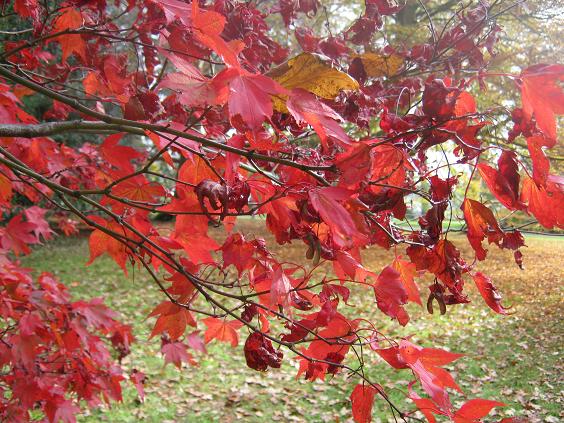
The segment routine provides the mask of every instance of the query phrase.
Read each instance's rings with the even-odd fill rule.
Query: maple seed
[[[429,314],[433,314],[434,313],[433,304],[434,297],[433,293],[430,293],[426,304],[427,310]]]
[[[433,314],[434,312],[433,303],[435,299],[439,305],[440,314],[445,315],[447,310],[446,308],[446,304],[442,294],[438,293],[431,292],[427,300],[426,306],[429,313],[429,314]]]
[[[306,253],[306,258],[312,261],[313,266],[318,266],[321,256],[321,244],[319,239],[315,237],[309,232],[306,237],[306,243],[308,246]]]

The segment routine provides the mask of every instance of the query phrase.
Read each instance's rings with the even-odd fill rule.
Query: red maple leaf
[[[39,241],[35,233],[37,226],[35,223],[23,221],[23,216],[20,214],[13,217],[4,228],[0,228],[0,244],[3,249],[13,251],[15,255],[24,254],[28,254],[30,251],[29,244],[35,244]]]
[[[473,277],[475,283],[481,295],[488,306],[497,313],[502,314],[507,314],[507,309],[501,305],[502,296],[498,292],[492,282],[490,278],[480,272],[476,272],[476,273]]]
[[[499,171],[484,163],[480,163],[477,167],[481,175],[491,192],[507,209],[511,210],[522,209],[523,205],[519,202],[518,193],[514,191],[514,187]]]
[[[491,210],[481,203],[471,199],[466,198],[462,204],[462,208],[465,220],[468,227],[467,237],[473,249],[475,250],[478,260],[485,260],[487,251],[483,249],[481,242],[487,237],[489,242],[499,243],[503,239],[504,235],[495,218]]]
[[[364,243],[367,240],[358,231],[351,215],[347,209],[340,203],[350,197],[350,191],[342,188],[332,187],[327,187],[309,191],[309,198],[313,207],[318,213],[331,230],[335,243],[342,247],[350,247]]]
[[[556,115],[564,114],[564,92],[559,84],[564,78],[564,65],[535,65],[524,70],[521,75],[521,89],[523,108],[525,115],[530,119],[534,116],[538,127],[546,136],[553,140],[549,146],[553,147],[556,141]]]
[[[310,125],[318,135],[322,144],[325,149],[329,149],[329,140],[332,140],[343,146],[350,144],[350,139],[339,124],[343,119],[339,114],[324,103],[317,99],[314,95],[303,89],[296,88],[292,90],[286,104],[289,111],[298,123],[306,123]]]
[[[378,307],[384,313],[393,318],[397,318],[400,324],[404,326],[408,323],[409,319],[408,315],[402,306],[407,303],[408,297],[408,293],[404,286],[400,273],[391,266],[386,266],[379,275],[374,285],[374,290]]]
[[[173,363],[179,370],[181,367],[183,362],[188,363],[192,365],[197,365],[191,354],[187,351],[187,347],[184,343],[180,342],[172,342],[162,345],[161,351],[164,357],[166,363]]]
[[[361,383],[356,385],[352,392],[350,397],[352,404],[352,409],[353,417],[356,423],[369,423],[372,419],[372,410],[375,396],[378,392],[373,386],[367,385]]]

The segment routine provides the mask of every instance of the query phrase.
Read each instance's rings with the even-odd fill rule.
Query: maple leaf
[[[355,90],[359,89],[358,83],[351,77],[347,74],[336,69],[324,62],[322,57],[318,55],[310,53],[302,53],[267,73],[268,75],[278,82],[280,85],[289,90],[300,89],[304,90],[326,99],[332,99],[336,97],[341,90]],[[286,111],[282,99],[277,100],[275,104],[278,111]]]
[[[14,11],[23,18],[32,18],[34,28],[38,28],[41,24],[40,17],[41,12],[41,7],[37,0],[14,0]]]
[[[48,401],[45,407],[45,411],[48,417],[50,422],[58,422],[62,421],[64,423],[76,423],[75,415],[81,410],[76,406],[69,400],[64,400],[62,401]]]
[[[109,329],[114,326],[115,318],[118,315],[113,311],[103,304],[103,298],[95,298],[87,302],[81,301],[73,303],[73,309],[84,317],[88,324],[96,328],[104,328]]]
[[[507,405],[500,402],[482,399],[471,399],[461,406],[461,408],[456,412],[452,418],[455,423],[469,423],[478,422],[482,418],[489,414],[492,409],[496,407],[503,407]]]
[[[82,60],[86,61],[86,44],[81,35],[82,34],[65,34],[55,38],[56,41],[60,43],[62,49],[63,61],[67,61],[68,56],[75,52]],[[56,20],[53,29],[53,33],[66,32],[64,31],[79,29],[83,24],[83,18],[79,10],[73,7],[69,7],[62,9],[61,15]]]
[[[23,216],[20,214],[13,217],[4,228],[0,228],[0,244],[3,249],[13,251],[15,255],[24,254],[28,254],[30,251],[28,244],[34,244],[38,242],[38,238],[34,233],[38,226],[34,223],[23,221]]]
[[[484,1],[460,11],[429,1],[429,17],[439,12],[449,28],[403,47],[394,25],[384,27],[384,19],[406,6],[390,0],[366,0],[360,15],[342,32],[318,37],[307,22],[323,7],[319,0],[280,0],[271,7],[260,2],[173,0],[127,1],[118,10],[106,0],[63,2],[59,9],[49,10],[37,0],[12,1],[17,26],[8,30],[3,54],[9,66],[0,66],[0,208],[5,218],[0,230],[0,305],[1,338],[0,347],[0,416],[19,421],[41,414],[49,421],[73,421],[79,406],[120,400],[124,373],[113,360],[127,356],[133,337],[131,327],[119,323],[100,299],[70,302],[70,293],[52,276],[44,273],[36,280],[13,259],[52,234],[41,205],[67,204],[68,208],[58,225],[68,234],[75,230],[67,218],[68,211],[91,223],[90,262],[106,253],[125,271],[127,262],[145,266],[170,298],[151,311],[156,323],[150,336],[160,335],[163,360],[180,368],[184,362],[195,363],[189,349],[205,353],[205,345],[214,339],[236,346],[242,324],[261,327],[246,338],[244,353],[248,366],[261,371],[279,367],[283,357],[274,340],[291,343],[299,354],[299,374],[312,381],[342,372],[348,352],[362,339],[394,368],[411,371],[429,398],[420,398],[408,385],[409,397],[432,423],[438,415],[462,423],[476,422],[501,403],[471,399],[456,412],[449,395],[461,389],[444,367],[460,356],[442,349],[418,347],[405,339],[397,343],[378,333],[378,324],[359,315],[350,286],[372,286],[378,308],[404,325],[407,321],[406,302],[422,303],[414,277],[428,271],[433,279],[428,304],[438,301],[443,313],[448,305],[466,303],[464,274],[471,274],[487,304],[498,313],[507,313],[491,281],[468,265],[443,224],[461,176],[457,166],[474,163],[490,191],[507,209],[531,214],[545,227],[564,227],[564,179],[552,174],[545,149],[556,146],[557,116],[563,112],[564,65],[537,65],[524,70],[518,79],[523,105],[511,111],[510,143],[521,134],[527,141],[528,155],[502,149],[497,165],[480,163],[496,145],[486,133],[504,133],[502,119],[491,122],[478,107],[499,28],[488,24],[488,7]],[[484,240],[513,250],[516,262],[521,266],[524,240],[519,231],[504,233],[489,207],[464,195],[462,207],[470,244],[478,260],[486,257]],[[263,240],[233,232],[237,216],[266,215],[264,223],[279,244],[305,242],[313,266],[269,253]],[[364,380],[351,393],[355,421],[369,421],[378,386]],[[363,249],[375,246],[394,251],[395,260],[378,275],[362,264]],[[21,99],[35,93],[51,98],[35,117]],[[333,263],[336,279],[318,278],[320,260]],[[435,153],[447,142],[454,142],[454,161]],[[143,374],[135,371],[128,377],[143,398]],[[430,209],[408,208],[415,195],[431,201]],[[409,264],[396,254],[397,243],[408,243]],[[304,51],[284,62],[293,47],[290,30]],[[271,30],[278,14],[288,28]],[[151,219],[157,214],[175,222],[161,225]],[[285,316],[287,333],[282,332],[275,321]],[[377,29],[388,43],[373,43]],[[407,227],[413,218],[419,221],[420,230]],[[208,328],[199,336],[199,321]],[[521,182],[520,166],[527,175]]]
[[[371,161],[372,157],[371,153],[372,149],[367,143],[359,142],[348,146],[344,152],[337,155],[336,158],[335,163],[337,167],[342,173],[339,184],[347,188],[354,188],[356,187],[369,177],[369,173],[371,168]]]
[[[127,273],[126,263],[128,258],[128,251],[126,245],[125,245],[114,237],[100,229],[94,229],[90,235],[89,242],[90,257],[86,265],[92,264],[95,259],[104,254],[108,254],[123,270],[126,275]],[[94,217],[90,218],[108,230],[119,233],[122,231],[121,227],[117,222],[111,221],[107,221]]]
[[[213,317],[209,317],[202,320],[202,321],[208,328],[203,336],[207,345],[211,340],[216,339],[221,342],[229,343],[233,347],[237,347],[239,339],[238,331],[243,325],[243,323],[237,320],[229,321],[222,319]]]
[[[199,69],[187,61],[175,55],[168,55],[169,61],[170,59],[179,72],[168,73],[163,79],[158,87],[172,89],[180,92],[178,99],[184,104],[190,106],[206,106],[210,105],[223,104],[227,97],[227,87],[214,82],[202,74]]]
[[[527,204],[527,210],[536,217],[539,223],[550,230],[553,226],[564,227],[564,209],[562,206],[564,203],[564,181],[560,178],[550,175],[549,176],[545,187],[537,185],[533,179],[527,177],[523,182],[523,186],[521,196],[521,200]]]
[[[409,262],[400,258],[402,257],[396,257],[392,264],[393,269],[397,271],[399,275],[404,288],[408,295],[407,300],[422,305],[419,290],[414,280],[415,275],[416,276],[417,272],[415,264]]]
[[[455,113],[455,116],[464,116],[470,114],[476,113],[477,109],[476,102],[474,98],[470,93],[463,91],[457,97],[454,109]]]
[[[181,215],[176,218],[175,229],[171,239],[181,244],[193,263],[214,263],[215,261],[211,252],[217,250],[219,246],[215,240],[208,235],[208,218],[205,216],[197,216]]]
[[[329,140],[333,140],[345,146],[350,144],[350,139],[338,122],[343,120],[340,115],[324,103],[320,101],[312,94],[302,89],[293,89],[286,104],[290,113],[298,123],[304,122],[310,125],[315,131],[319,137],[321,142],[325,149],[329,149]]]
[[[191,9],[190,4],[188,4],[178,0],[161,0],[158,2],[164,11],[166,17],[167,23],[172,23],[177,17],[186,25],[190,25],[190,11]]]
[[[244,74],[234,74],[229,83],[229,95],[228,104],[231,120],[234,126],[238,126],[238,121],[242,120],[247,127],[251,129],[255,129],[261,127],[264,121],[271,118],[273,111],[271,96],[285,92],[285,90],[269,77],[262,75]]]
[[[199,334],[200,330],[197,330],[193,332],[186,336],[186,341],[185,341],[188,346],[194,350],[203,353],[207,353],[207,352],[204,341],[203,340]]]
[[[27,313],[20,318],[18,324],[20,331],[23,336],[29,336],[34,334],[39,329],[44,329],[44,324],[39,313]]]
[[[79,223],[74,220],[66,218],[62,218],[57,222],[58,227],[66,236],[70,236],[77,233],[78,232],[77,223]]]
[[[132,369],[131,373],[129,377],[132,382],[136,388],[139,398],[141,402],[144,402],[145,395],[144,386],[146,379],[146,375],[142,372],[136,369]]]
[[[407,163],[409,162],[404,153],[399,149],[393,146],[387,145],[379,145],[373,149],[373,154],[372,167],[370,173],[370,179],[376,182],[401,187],[405,184],[406,170],[411,170],[411,168]],[[374,192],[379,192],[385,190],[376,186]],[[371,140],[376,142],[379,140]]]
[[[184,162],[178,171],[178,178],[181,182],[185,182],[194,185],[196,185],[207,179],[212,180],[217,180],[217,176],[206,162],[206,161],[198,156],[194,156]],[[180,184],[177,187],[181,189]]]
[[[396,74],[404,63],[404,58],[396,54],[386,55],[370,52],[369,52],[353,56],[361,61],[364,71],[368,77],[372,77],[376,78],[384,76],[388,77]]]
[[[521,74],[521,93],[522,97],[523,111],[529,120],[534,116],[538,127],[546,136],[553,140],[548,147],[552,147],[556,141],[556,115],[564,114],[564,92],[558,83],[564,80],[564,65],[535,65],[524,70]]]
[[[530,154],[533,167],[533,180],[539,185],[544,186],[549,175],[550,163],[543,151],[542,148],[545,142],[545,138],[537,135],[527,138],[527,146]]]
[[[400,324],[404,326],[408,323],[409,317],[402,306],[408,302],[408,293],[405,288],[400,273],[390,266],[386,266],[379,275],[374,285],[374,290],[378,307],[383,313],[393,318],[397,318]]]
[[[223,269],[233,264],[237,269],[240,276],[246,268],[248,268],[257,247],[253,243],[245,240],[244,236],[239,233],[234,233],[227,238],[221,248],[223,255]]]
[[[112,188],[112,194],[116,195],[116,196],[143,203],[153,203],[160,197],[165,196],[165,190],[158,182],[149,182],[143,175],[138,175],[138,176],[131,178],[119,183]]]
[[[369,423],[372,419],[372,410],[375,396],[378,392],[373,386],[362,384],[357,384],[353,390],[350,397],[352,405],[353,418],[356,423]]]
[[[475,250],[478,260],[485,260],[487,251],[483,249],[481,242],[487,237],[489,242],[499,243],[504,236],[503,232],[499,226],[491,210],[481,203],[471,199],[466,198],[461,207],[463,211],[465,220],[468,227],[467,237],[473,249]]]
[[[192,365],[197,365],[190,353],[187,351],[187,347],[184,343],[180,342],[171,342],[164,344],[161,348],[161,353],[163,354],[166,364],[171,363],[175,365],[180,370],[183,362],[188,363]]]
[[[512,185],[499,171],[484,163],[480,163],[477,167],[480,174],[491,192],[507,209],[511,210],[522,209],[523,205],[519,202],[517,194],[513,189]]]
[[[498,314],[507,314],[507,309],[501,305],[502,296],[498,292],[492,282],[490,278],[480,272],[476,272],[473,276],[473,279],[481,295],[488,306]]]
[[[450,374],[439,366],[443,366],[461,357],[461,354],[452,353],[444,350],[431,348],[422,348],[404,339],[396,346],[385,349],[380,349],[376,348],[376,352],[387,362],[393,367],[397,369],[404,369],[409,368],[416,374],[423,388],[431,397],[441,410],[450,412],[451,406],[450,400],[446,388],[451,388],[461,391]]]
[[[217,53],[229,67],[239,67],[238,54],[245,45],[241,43],[227,43],[220,35],[224,30],[226,19],[223,15],[214,11],[201,11],[198,2],[192,2],[192,25],[198,40],[203,44]]]
[[[501,155],[498,161],[498,168],[499,172],[504,178],[507,182],[509,186],[515,197],[515,198],[519,198],[519,188],[520,176],[518,172],[518,164],[516,158],[516,153],[512,151],[508,150],[503,150]]]
[[[162,333],[166,332],[171,340],[174,341],[183,336],[188,325],[196,327],[196,323],[189,310],[181,306],[175,304],[170,301],[162,301],[149,315],[149,317],[159,316],[156,321],[150,336],[150,338]]]
[[[38,240],[42,238],[45,240],[49,240],[54,232],[50,229],[49,224],[45,218],[47,210],[41,208],[37,206],[32,206],[24,211],[27,221],[35,225],[33,232]]]
[[[361,240],[350,213],[339,202],[349,197],[349,191],[342,188],[329,187],[312,190],[309,193],[309,198],[313,207],[319,214],[325,223],[330,227],[335,243],[342,247],[350,247]]]
[[[117,134],[113,134],[105,138],[103,142],[100,146],[100,152],[103,158],[118,169],[120,169],[126,172],[133,172],[133,167],[131,164],[131,160],[142,158],[145,156],[142,153],[129,146],[124,146],[118,145],[123,135],[118,133]]]
[[[273,273],[272,278],[272,283],[270,289],[270,302],[273,306],[280,305],[285,309],[289,306],[290,300],[290,291],[292,287],[291,283],[289,279],[281,266],[278,266]]]
[[[367,269],[354,257],[349,252],[343,251],[338,251],[336,255],[336,259],[333,263],[335,269],[335,273],[343,280],[347,278],[364,282],[370,276],[376,279],[377,275]]]
[[[313,324],[303,320],[299,322],[307,328],[315,328],[316,324],[326,327],[317,333],[321,338],[330,339],[334,339],[341,338],[347,342],[351,341],[355,338],[352,334],[357,326],[357,322],[351,322],[342,315],[333,309],[331,313],[314,313],[310,318],[316,319]],[[301,350],[307,356],[316,360],[320,360],[329,361],[328,358],[345,357],[349,349],[349,345],[345,344],[328,343],[322,339],[318,339],[311,342],[307,348]],[[313,363],[302,357],[300,363],[300,367],[298,372],[298,376],[305,372],[305,378],[313,381],[318,378],[323,379],[330,369],[334,370],[338,367],[334,360],[329,363]],[[331,303],[329,300],[326,304],[331,308]],[[304,331],[303,336],[307,336],[307,331]]]
[[[8,206],[12,197],[13,193],[13,189],[12,184],[9,178],[3,174],[0,174],[0,205],[4,206]]]

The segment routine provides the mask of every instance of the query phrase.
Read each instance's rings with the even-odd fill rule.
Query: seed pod
[[[309,247],[306,253],[306,258],[309,260],[313,259],[315,250],[313,244],[309,244]]]
[[[429,314],[433,314],[434,310],[433,311],[433,306],[434,294],[431,292],[429,295],[427,302],[427,310]]]
[[[316,266],[319,264],[321,253],[321,245],[319,239],[315,239],[314,242],[314,250],[315,248],[313,260],[313,265]]]
[[[305,240],[308,246],[308,249],[306,253],[306,258],[309,260],[313,259],[315,252],[315,241],[311,233],[308,233]]]
[[[442,295],[438,295],[440,296],[436,296],[437,300],[438,304],[439,302],[440,313],[441,315],[445,315],[446,313],[446,305]]]

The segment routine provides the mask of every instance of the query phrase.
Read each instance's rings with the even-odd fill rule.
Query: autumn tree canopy
[[[508,313],[489,275],[474,271],[475,262],[487,259],[488,248],[512,249],[518,271],[525,241],[520,228],[506,224],[509,216],[526,216],[524,227],[537,223],[548,229],[564,227],[564,180],[551,169],[550,150],[558,145],[557,115],[564,113],[564,65],[545,63],[520,66],[498,56],[504,30],[501,20],[521,8],[523,1],[457,2],[369,0],[344,4],[337,20],[322,1],[150,0],[114,1],[66,0],[62,1],[4,0],[0,17],[0,196],[0,421],[30,421],[32,412],[40,412],[48,422],[73,422],[80,406],[121,400],[121,384],[128,378],[143,396],[143,369],[126,376],[118,364],[134,340],[130,329],[99,299],[72,301],[66,288],[48,272],[34,280],[17,258],[56,234],[70,236],[81,227],[89,229],[90,263],[107,253],[126,274],[134,267],[150,274],[163,300],[151,313],[155,343],[160,338],[164,360],[178,366],[195,363],[208,342],[243,345],[247,365],[260,372],[280,367],[282,360],[298,360],[298,376],[314,381],[348,373],[354,421],[368,423],[376,396],[384,400],[397,420],[417,419],[417,409],[432,423],[440,415],[461,423],[479,421],[502,401],[466,398],[461,408],[452,405],[458,385],[444,366],[462,356],[433,345],[417,345],[408,339],[392,339],[380,332],[378,319],[369,319],[353,307],[359,296],[372,296],[382,318],[408,326],[410,317],[404,306],[410,301],[441,315],[469,302],[463,285],[475,284],[492,313]],[[403,387],[414,408],[402,410],[390,401],[380,381],[365,377],[364,356],[378,355],[393,368],[411,374],[412,382]],[[241,216],[257,216],[279,244],[302,244],[304,258],[296,264],[272,253],[260,234],[240,234],[235,223]],[[382,269],[363,267],[361,251],[369,247],[388,250],[390,264]],[[448,236],[453,227],[465,227],[474,256],[464,257]],[[489,189],[489,197],[471,196],[476,180]],[[154,225],[155,216],[173,216],[168,227]],[[224,235],[219,240],[208,235],[209,226],[221,227]]]

